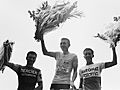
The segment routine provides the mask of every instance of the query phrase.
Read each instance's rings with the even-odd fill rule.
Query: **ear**
[[[69,42],[69,46],[67,47],[70,47],[71,46]]]
[[[85,54],[83,57],[85,58]]]
[[[94,57],[94,55],[91,56]]]
[[[28,57],[26,55],[26,60],[28,60]]]
[[[71,45],[72,44],[69,44],[69,48]]]

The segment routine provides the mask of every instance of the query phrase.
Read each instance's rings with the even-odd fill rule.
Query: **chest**
[[[72,63],[72,56],[71,58],[68,54],[67,56],[62,55],[58,58],[57,59],[57,64],[56,65],[58,66],[71,67]]]
[[[99,77],[101,73],[101,69],[99,65],[89,65],[91,66],[87,66],[81,69],[80,73],[82,77],[86,78],[91,77]]]
[[[20,67],[19,75],[23,77],[35,77],[36,79],[37,76],[37,72],[38,74],[37,70],[36,70],[32,68],[30,68],[22,67],[21,69]]]

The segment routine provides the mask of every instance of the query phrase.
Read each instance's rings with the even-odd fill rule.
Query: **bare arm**
[[[18,72],[18,69],[20,65],[15,64],[8,62],[10,58],[8,54],[9,45],[8,47],[8,45],[4,45],[4,62],[5,60],[4,64],[16,72]]]
[[[113,66],[117,64],[117,57],[115,47],[112,47],[113,57],[113,58],[112,62],[106,62],[105,64],[105,68],[108,68]]]
[[[56,55],[56,53],[54,52],[48,52],[45,46],[44,39],[43,40],[43,35],[41,35],[41,45],[43,54],[51,57],[55,57]]]
[[[72,82],[74,82],[77,77],[77,73],[78,63],[78,59],[76,55],[73,59],[74,59],[73,62],[73,71]]]

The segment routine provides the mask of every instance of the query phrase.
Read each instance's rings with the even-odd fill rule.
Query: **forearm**
[[[8,46],[4,47],[4,65],[8,66],[9,68],[13,69],[14,65],[13,63],[8,62],[8,58],[9,60],[8,55],[8,47],[6,47]]]
[[[45,46],[44,40],[42,38],[41,41],[41,45],[43,54],[46,55],[47,51],[48,52]]]
[[[78,59],[76,55],[73,59],[72,66],[73,64],[73,72],[72,81],[74,82],[77,77],[77,73],[78,63]]]
[[[112,47],[113,59],[111,62],[106,62],[105,64],[105,68],[108,68],[113,66],[117,64],[117,57],[115,47]]]
[[[56,57],[56,53],[54,52],[48,52],[45,46],[44,40],[42,39],[41,38],[41,42],[42,50],[43,54],[51,57]]]
[[[117,63],[117,57],[115,47],[112,48],[113,54],[113,61],[112,61],[114,64],[115,66]]]
[[[72,78],[72,82],[74,82],[76,80],[77,76],[77,71],[74,71],[73,74]]]

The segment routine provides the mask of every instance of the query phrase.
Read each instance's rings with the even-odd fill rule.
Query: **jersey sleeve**
[[[100,63],[100,67],[101,69],[105,69],[105,63]]]
[[[79,73],[80,78],[84,78],[82,76],[81,70],[80,68]]]
[[[102,69],[105,69],[105,63],[99,63],[100,67],[99,65],[100,69],[100,72],[102,72]]]
[[[37,82],[42,82],[42,78],[41,69],[38,73],[37,78]]]

